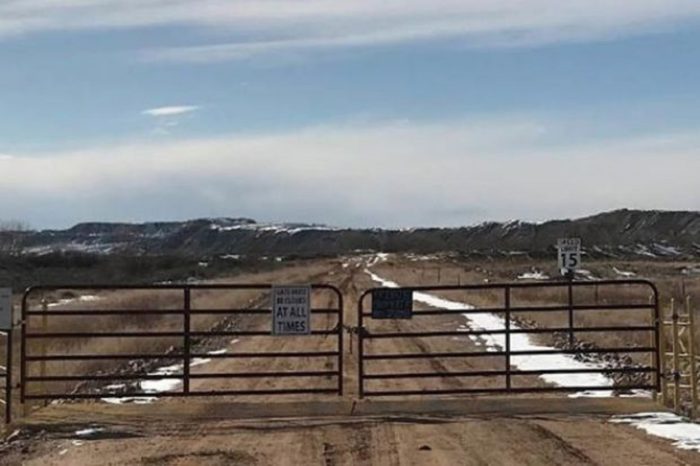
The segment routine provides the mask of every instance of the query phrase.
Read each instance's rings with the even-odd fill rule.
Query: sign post
[[[574,326],[574,316],[573,309],[574,303],[572,282],[573,282],[575,272],[581,265],[581,238],[564,238],[558,240],[557,244],[558,254],[558,263],[560,271],[569,281],[568,288],[568,316],[569,326],[568,339],[569,347],[573,348],[575,343]]]
[[[384,288],[380,289],[376,289],[372,291],[372,319],[411,319],[413,315],[413,295],[412,290],[398,289],[389,289]]]
[[[311,334],[310,307],[311,286],[273,286],[272,291],[272,334],[281,336],[286,335],[307,335]]]

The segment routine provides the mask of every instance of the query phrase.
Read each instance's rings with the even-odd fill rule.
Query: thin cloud
[[[198,110],[201,108],[198,106],[186,105],[180,106],[167,106],[148,109],[142,111],[142,114],[154,117],[170,117],[177,116],[193,112]]]
[[[163,26],[186,26],[214,32],[218,38],[230,33],[245,40],[192,45],[185,44],[147,51],[145,55],[154,59],[192,61],[239,59],[272,52],[307,49],[370,46],[441,39],[457,39],[466,45],[517,46],[569,41],[594,40],[662,30],[700,19],[700,3],[696,0],[527,0],[305,0],[200,0],[193,6],[192,0],[115,0],[110,2],[65,0],[25,0],[0,3],[0,37],[49,31],[143,28]]]
[[[635,208],[696,209],[700,191],[695,175],[700,169],[700,137],[697,131],[650,135],[636,138],[565,142],[558,121],[522,117],[474,121],[423,123],[376,122],[370,125],[320,126],[282,133],[145,143],[18,158],[4,168],[0,196],[14,201],[0,205],[0,217],[16,217],[31,210],[37,217],[27,220],[37,224],[58,218],[63,222],[93,216],[112,218],[177,218],[207,215],[242,215],[268,219],[297,220],[355,226],[465,225],[485,219],[536,219],[576,216],[623,206]]]

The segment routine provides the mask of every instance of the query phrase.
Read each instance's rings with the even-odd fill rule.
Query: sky
[[[151,221],[223,216],[359,227],[461,226],[488,220],[573,218],[619,208],[697,210],[700,206],[700,8],[698,0],[201,0],[1,0],[0,5],[0,220],[19,220],[34,228],[63,228],[82,221]]]

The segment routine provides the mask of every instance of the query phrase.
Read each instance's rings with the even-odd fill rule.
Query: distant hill
[[[538,224],[516,221],[503,223],[489,222],[474,226],[458,228],[425,228],[405,230],[367,229],[339,229],[321,225],[301,224],[262,224],[246,218],[212,218],[179,222],[115,223],[82,223],[68,229],[21,232],[17,250],[24,254],[38,255],[56,251],[78,251],[103,254],[121,253],[158,255],[171,254],[193,257],[235,256],[301,257],[341,255],[361,251],[410,252],[418,254],[453,251],[471,254],[500,255],[528,254],[534,256],[550,253],[558,237],[581,236],[587,255],[617,258],[696,258],[700,256],[700,212],[618,210],[573,220],[555,220]]]

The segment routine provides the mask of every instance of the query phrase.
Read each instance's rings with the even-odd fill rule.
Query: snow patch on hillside
[[[338,231],[341,229],[323,225],[309,224],[274,224],[252,223],[221,224],[223,223],[212,222],[209,229],[221,232],[240,231],[254,231],[262,233],[283,234],[293,235],[299,233],[307,231]]]
[[[653,250],[660,255],[669,257],[673,257],[683,255],[679,248],[672,246],[658,243],[654,243],[652,246]]]

